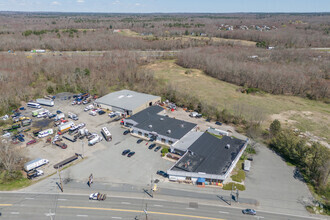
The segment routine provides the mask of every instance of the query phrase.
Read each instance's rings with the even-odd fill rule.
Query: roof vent
[[[128,94],[127,97],[129,98],[134,97],[130,94]]]
[[[183,128],[184,128],[184,124],[180,124],[180,127]]]
[[[165,118],[160,118],[161,121],[165,120],[163,119]]]
[[[226,149],[229,149],[230,148],[230,144],[227,144],[226,147]]]
[[[121,95],[117,98],[120,99],[124,97],[124,95]]]
[[[152,125],[151,124],[147,127],[152,128]]]
[[[167,134],[171,134],[171,130],[167,130]]]

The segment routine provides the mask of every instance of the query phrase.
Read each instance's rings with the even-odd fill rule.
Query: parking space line
[[[256,218],[260,219],[261,218],[265,218],[261,216],[253,216]]]
[[[112,219],[122,219],[122,217],[112,217]]]
[[[75,215],[78,217],[88,217],[88,215]]]
[[[163,207],[163,205],[154,204],[156,205],[153,206],[158,207]]]
[[[24,199],[28,200],[34,200],[36,198],[32,198],[29,197]]]
[[[67,201],[67,199],[57,199],[60,201]]]
[[[126,202],[121,202],[121,204],[130,204],[132,203]]]
[[[229,212],[227,212],[219,211],[219,213],[225,214],[229,214]]]
[[[194,208],[186,207],[188,208],[185,209],[194,210],[196,209]]]

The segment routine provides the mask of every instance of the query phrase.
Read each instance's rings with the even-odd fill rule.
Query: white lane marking
[[[88,215],[75,215],[78,217],[88,217]]]
[[[130,204],[132,203],[126,202],[121,202],[121,204]]]
[[[60,201],[67,201],[67,199],[57,199]]]
[[[112,219],[122,219],[122,217],[112,217]]]
[[[229,214],[229,212],[219,211],[219,213],[225,214]]]
[[[29,197],[24,199],[28,200],[34,200],[34,198],[33,198],[32,198]]]
[[[195,210],[195,208],[193,208],[187,207],[189,208],[185,208],[191,210]]]
[[[261,218],[265,218],[261,216],[253,216],[256,218],[260,219]]]
[[[17,212],[11,212],[11,214],[16,214],[16,215],[21,213]]]
[[[153,206],[158,207],[163,207],[163,205],[154,204],[156,205]]]

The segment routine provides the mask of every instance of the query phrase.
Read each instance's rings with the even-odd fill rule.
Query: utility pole
[[[82,150],[82,159],[84,155],[84,144],[83,140],[81,140]]]
[[[147,202],[146,205],[146,209],[145,207],[144,211],[146,217],[146,220],[148,219],[147,206]]]

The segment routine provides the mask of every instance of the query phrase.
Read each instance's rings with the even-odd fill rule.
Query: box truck
[[[43,108],[39,108],[41,109],[38,109],[34,111],[32,111],[32,116],[35,117],[39,115],[39,113],[45,111],[45,109]]]
[[[37,159],[30,161],[24,164],[24,169],[27,173],[28,172],[39,167],[44,165],[50,162],[48,161],[50,160],[38,158]]]
[[[55,121],[57,121],[61,119],[65,118],[65,114],[63,113],[59,113],[61,114],[57,114],[55,118]]]
[[[94,138],[88,141],[88,145],[91,146],[103,140],[103,138],[101,136],[97,135],[95,135]]]
[[[47,129],[39,132],[38,135],[39,138],[42,138],[47,136],[53,134],[53,129],[49,128],[51,129]]]
[[[74,123],[72,122],[67,122],[58,126],[58,131],[62,134],[67,131],[73,126],[74,126]]]
[[[52,100],[46,99],[40,98],[42,99],[36,99],[36,101],[38,104],[52,107],[54,106],[54,101]]]

